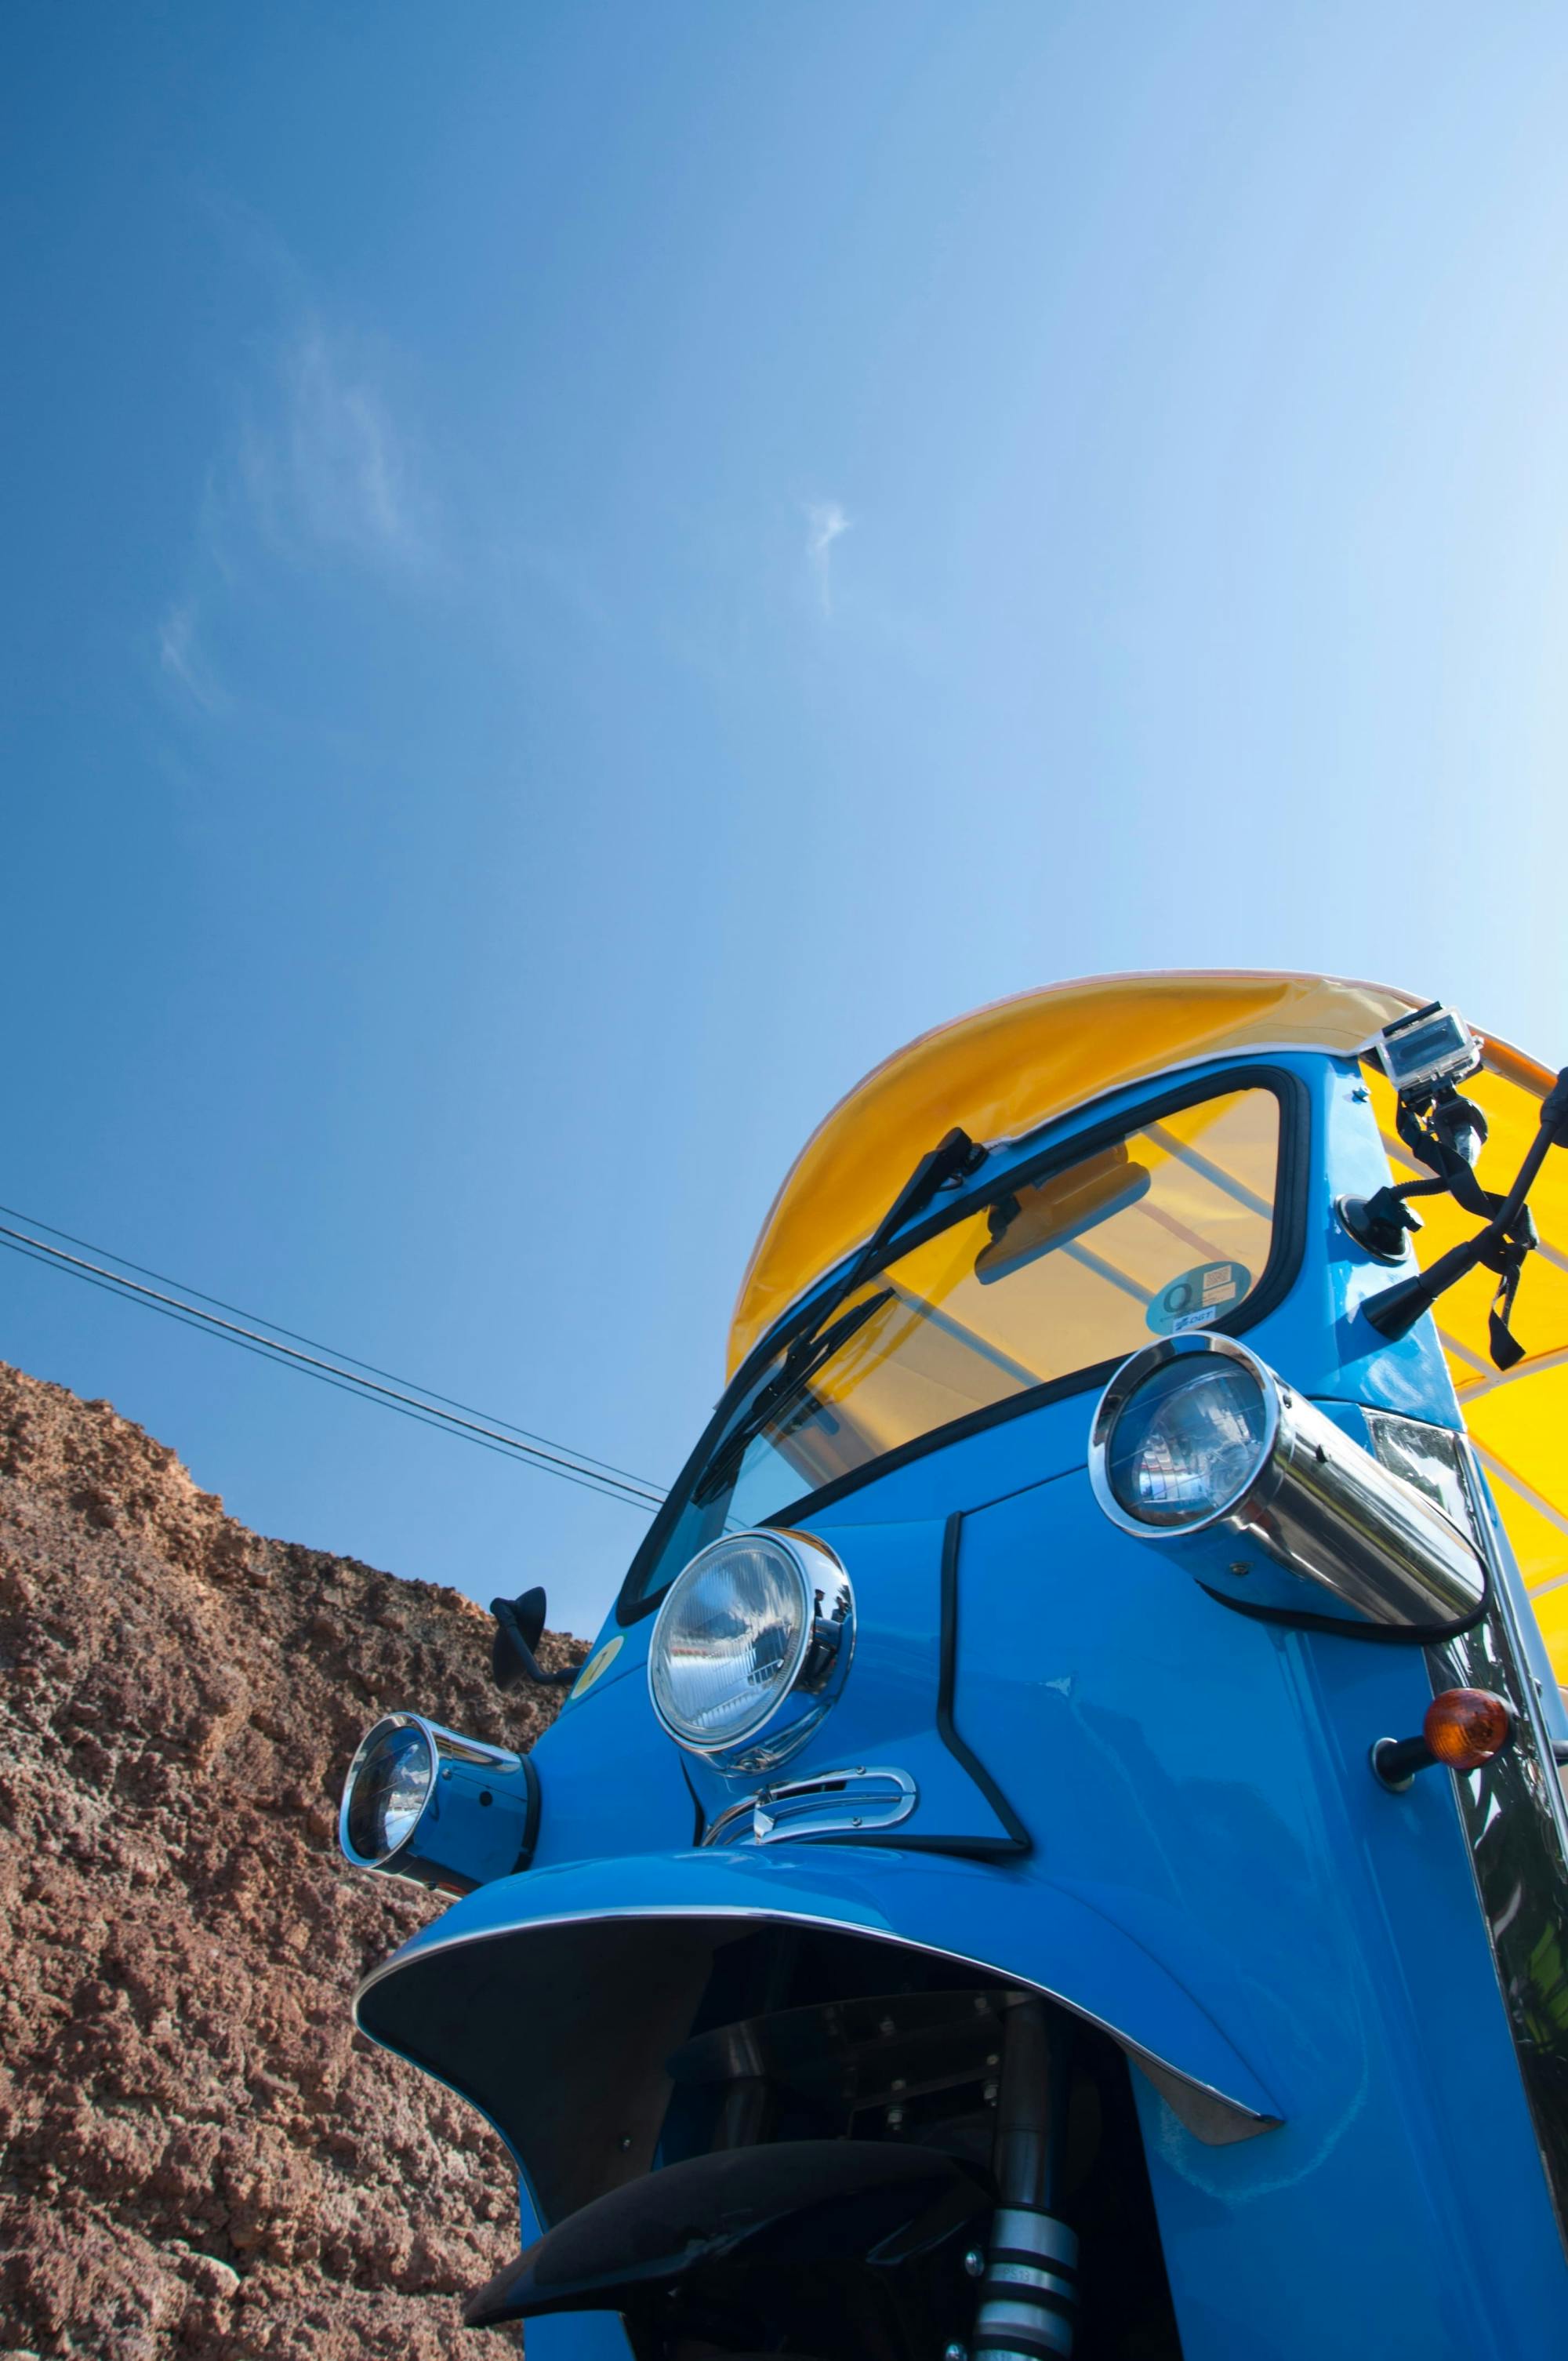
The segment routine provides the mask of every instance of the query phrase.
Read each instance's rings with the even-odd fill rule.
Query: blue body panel
[[[803,1521],[833,1543],[855,1583],[860,1630],[850,1678],[787,1775],[874,1762],[908,1770],[921,1792],[905,1836],[959,1845],[1007,1833],[986,1787],[992,1782],[1027,1833],[1027,1853],[995,1861],[821,1841],[695,1851],[696,1828],[754,1784],[685,1763],[654,1723],[645,1690],[650,1617],[630,1621],[610,1673],[566,1708],[535,1752],[544,1800],[534,1868],[474,1892],[405,1947],[391,1972],[469,1939],[507,1946],[524,1992],[531,1932],[567,1919],[736,1916],[839,1927],[979,1963],[1048,1993],[1170,2070],[1275,2126],[1218,2146],[1187,2127],[1152,2081],[1133,2076],[1185,2361],[1315,2361],[1326,2350],[1390,2361],[1519,2361],[1568,2347],[1568,2275],[1451,1777],[1437,1772],[1390,1795],[1367,1770],[1372,1741],[1417,1730],[1431,1693],[1422,1652],[1246,1620],[1202,1591],[1186,1562],[1114,1530],[1094,1504],[1085,1469],[1092,1391],[1015,1414],[885,1472]],[[1295,1284],[1245,1340],[1284,1378],[1356,1432],[1363,1404],[1457,1430],[1460,1415],[1431,1320],[1391,1345],[1357,1316],[1360,1302],[1396,1276],[1357,1249],[1333,1216],[1336,1194],[1368,1194],[1389,1177],[1367,1097],[1353,1064],[1306,1054],[1266,1060],[1299,1075],[1313,1106],[1305,1238]],[[979,1781],[938,1730],[939,1584],[945,1536],[959,1511],[951,1722],[986,1774]],[[559,2320],[529,2327],[530,2348],[552,2361],[609,2361],[608,2322]],[[1058,1127],[1063,1138],[1148,1095],[1107,1102]],[[1501,1576],[1533,1629],[1505,1549]]]
[[[831,1511],[810,1524],[853,1568],[858,1631],[850,1673],[839,1698],[805,1746],[789,1759],[786,1775],[794,1779],[854,1765],[894,1765],[916,1780],[919,1798],[916,1812],[900,1828],[899,1840],[970,1848],[979,1852],[1013,1850],[1016,1845],[1003,1811],[938,1732],[938,1706],[941,1675],[941,1587],[947,1520],[838,1529]],[[723,1776],[694,1756],[688,1773],[710,1820],[757,1788],[756,1774]]]
[[[1000,1872],[988,1863],[820,1842],[753,1850],[643,1853],[538,1870],[476,1890],[415,1937],[395,1957],[400,1968],[468,1941],[508,1942],[508,1972],[526,1993],[528,1932],[568,1923],[624,1917],[774,1920],[846,1929],[991,1968],[1049,1993],[1263,2123],[1280,2113],[1272,2096],[1208,2010],[1135,1935],[1129,1935],[1087,1897],[1025,1868]]]
[[[1091,1902],[1205,2002],[1231,2041],[1266,2078],[1284,2125],[1242,2148],[1202,2147],[1142,2087],[1149,2159],[1188,2357],[1266,2352],[1267,2290],[1292,2287],[1288,2355],[1332,2345],[1347,2313],[1378,2356],[1527,2352],[1542,2318],[1568,2312],[1564,2268],[1449,1779],[1432,1777],[1391,1796],[1367,1773],[1366,1752],[1376,1736],[1418,1729],[1431,1692],[1420,1653],[1284,1630],[1230,1614],[1160,1553],[1107,1530],[1080,1474],[1020,1495],[966,1521],[958,1711],[960,1726],[983,1720],[988,1753],[1039,1806],[1038,1860],[1051,1879]],[[1245,2208],[1245,2230],[1223,2274],[1173,2257],[1168,2222],[1213,2223],[1213,2201]],[[1020,1575],[1052,1564],[1096,1572],[1031,1596]],[[1474,2125],[1488,2123],[1486,2186],[1473,2170]],[[1332,2253],[1332,2273],[1299,2275],[1303,2253]],[[1200,2286],[1210,2330],[1194,2325]]]

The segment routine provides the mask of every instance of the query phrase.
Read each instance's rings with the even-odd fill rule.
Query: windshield
[[[1271,1258],[1279,1152],[1280,1103],[1272,1089],[1248,1086],[1169,1111],[1069,1163],[1021,1168],[998,1179],[991,1195],[883,1267],[833,1308],[819,1334],[785,1367],[783,1348],[756,1372],[652,1533],[627,1590],[628,1603],[655,1595],[696,1552],[723,1532],[756,1525],[896,1450],[1007,1400],[1123,1357],[1154,1337],[1229,1318],[1256,1288]]]

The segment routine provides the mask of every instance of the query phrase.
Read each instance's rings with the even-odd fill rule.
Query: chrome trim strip
[[[1552,1742],[1545,1723],[1536,1683],[1529,1669],[1529,1653],[1509,1586],[1501,1563],[1484,1494],[1476,1479],[1475,1464],[1482,1455],[1466,1435],[1460,1443],[1469,1487],[1477,1497],[1476,1519],[1491,1577],[1491,1596],[1505,1625],[1516,1668],[1524,1718],[1528,1723],[1534,1749],[1541,1793],[1556,1834],[1556,1861],[1568,1876],[1568,1805],[1556,1774]]]
[[[897,1825],[913,1814],[918,1802],[918,1785],[909,1773],[892,1766],[863,1766],[823,1773],[809,1778],[766,1787],[755,1798],[752,1832],[758,1844],[868,1828],[879,1829]],[[815,1810],[810,1799],[820,1798]]]
[[[757,1799],[753,1796],[748,1796],[725,1809],[707,1827],[700,1839],[700,1849],[711,1849],[720,1845],[729,1831],[737,1824],[753,1815]]]
[[[915,1778],[896,1767],[871,1765],[833,1769],[792,1782],[767,1784],[718,1815],[700,1838],[701,1850],[722,1846],[739,1822],[751,1816],[751,1840],[759,1845],[896,1826],[913,1814],[919,1801]]]
[[[1453,1438],[1472,1496],[1490,1577],[1486,1613],[1472,1630],[1425,1650],[1433,1693],[1456,1686],[1487,1687],[1503,1695],[1516,1712],[1514,1744],[1480,1770],[1450,1777],[1551,2202],[1564,2248],[1568,2253],[1568,1968],[1563,1932],[1568,1927],[1568,1813],[1516,1608],[1488,1510],[1478,1459],[1467,1437]]]
[[[496,1927],[426,1942],[413,1960],[403,1960],[398,1953],[371,1972],[356,1989],[351,2007],[356,2026],[376,2039],[360,2023],[361,2005],[367,1994],[390,1975],[439,1954],[552,1927],[597,1925],[613,1921],[731,1920],[761,1926],[802,1927],[867,1940],[1006,1979],[1053,2002],[1109,2037],[1146,2071],[1178,2115],[1205,2145],[1226,2145],[1281,2126],[1283,2117],[1259,2113],[1162,2059],[1079,2002],[1026,1974],[967,1953],[916,1941],[893,1931],[867,1927],[844,1919],[802,1912],[707,1904],[603,1908],[532,1919],[521,1926]],[[1182,2106],[1189,2096],[1193,2103],[1190,2123]]]

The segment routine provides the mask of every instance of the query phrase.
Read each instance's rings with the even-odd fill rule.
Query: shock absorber
[[[1069,2078],[1066,2021],[1036,1998],[1021,1998],[1006,2011],[992,2159],[1000,2202],[992,2222],[972,2349],[975,2361],[1051,2361],[1072,2353],[1078,2301],[1077,2235],[1054,2213],[1063,2160]]]

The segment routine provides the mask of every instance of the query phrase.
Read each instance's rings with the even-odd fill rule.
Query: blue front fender
[[[1269,2093],[1209,2012],[1158,1959],[1086,1900],[1039,1877],[962,1860],[820,1843],[765,1850],[645,1854],[557,1865],[480,1887],[416,1936],[367,1980],[356,1999],[356,2020],[367,2035],[434,2074],[486,2113],[511,2147],[548,2221],[651,2168],[670,2088],[663,2062],[685,2038],[718,1950],[765,1924],[831,1931],[937,1956],[1042,1992],[1115,2038],[1200,2139],[1224,2144],[1272,2127],[1281,2117]]]

